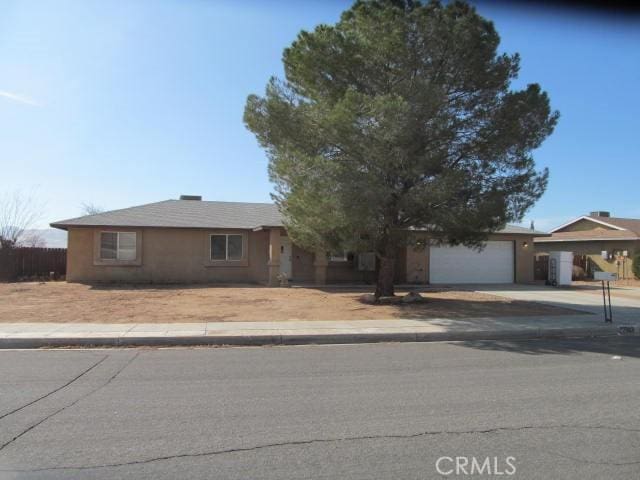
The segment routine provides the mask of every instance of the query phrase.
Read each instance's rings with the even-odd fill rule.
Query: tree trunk
[[[376,298],[390,296],[394,296],[394,286],[395,260],[395,254],[390,254],[387,251],[387,255],[380,257],[380,266],[378,271],[375,295]]]

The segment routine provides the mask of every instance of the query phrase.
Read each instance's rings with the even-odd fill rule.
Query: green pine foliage
[[[396,249],[413,242],[412,229],[422,228],[441,241],[479,247],[489,234],[510,222],[519,221],[545,190],[549,172],[536,170],[532,153],[552,132],[560,114],[551,110],[548,95],[535,83],[521,90],[511,90],[510,84],[518,75],[520,56],[498,53],[499,36],[491,22],[478,15],[472,6],[461,2],[422,4],[418,1],[359,0],[333,25],[320,25],[310,32],[303,30],[283,54],[285,79],[271,78],[263,96],[249,95],[243,119],[270,157],[269,173],[277,191],[274,198],[284,215],[290,237],[300,245],[309,249],[375,251],[380,261],[377,295],[393,294],[393,267]]]
[[[632,269],[634,274],[637,279],[640,279],[640,253],[637,253],[633,258]]]

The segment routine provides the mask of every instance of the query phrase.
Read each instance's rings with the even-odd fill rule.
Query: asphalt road
[[[640,478],[640,343],[637,338],[587,341],[480,342],[464,344],[398,344],[249,348],[0,351],[0,479],[264,479],[330,478],[335,479],[392,479],[468,478],[472,469],[483,468],[478,478],[623,479]]]

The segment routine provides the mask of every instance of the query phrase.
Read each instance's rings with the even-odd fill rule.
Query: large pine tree
[[[270,157],[269,173],[276,187],[275,199],[284,215],[289,235],[298,244],[309,249],[375,251],[379,261],[376,296],[393,295],[394,266],[398,249],[414,242],[413,228],[427,229],[436,241],[480,247],[490,233],[513,221],[519,221],[546,189],[548,171],[536,172],[531,152],[552,132],[559,114],[551,111],[547,95],[536,83],[514,92],[509,83],[518,76],[519,55],[498,54],[499,36],[491,22],[478,15],[473,7],[463,2],[422,4],[411,0],[360,0],[344,12],[336,25],[320,25],[312,32],[302,31],[283,55],[286,80],[270,79],[264,96],[248,96],[244,119]]]

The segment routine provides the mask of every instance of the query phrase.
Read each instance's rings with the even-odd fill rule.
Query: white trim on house
[[[620,227],[594,218],[586,215],[580,217],[570,221],[554,229],[550,230],[550,233],[554,233],[570,225],[582,220],[586,220],[613,228],[613,229],[623,231],[627,229]]]

